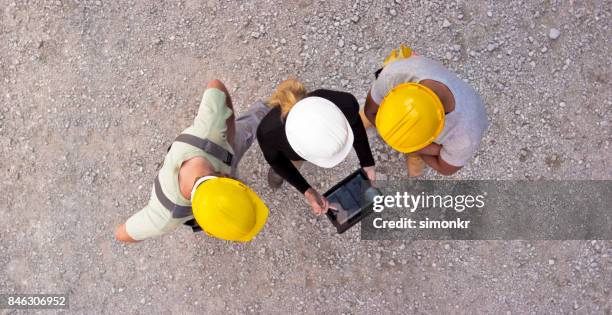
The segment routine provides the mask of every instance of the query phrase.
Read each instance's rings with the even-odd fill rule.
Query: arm
[[[431,144],[422,149],[418,151],[414,152],[414,154],[420,155],[423,159],[425,163],[437,171],[441,174],[446,176],[451,175],[457,172],[463,166],[455,166],[451,165],[446,162],[440,157],[440,153],[442,149],[442,145],[435,143],[431,143]]]
[[[127,232],[125,224],[122,224],[117,227],[115,234],[116,240],[126,243],[135,243],[140,241],[138,240],[133,239]]]
[[[264,154],[264,156],[276,173],[282,177],[304,195],[316,215],[320,215],[326,212],[329,206],[329,203],[326,198],[320,195],[316,190],[311,187],[291,161],[285,157],[282,153],[278,152],[275,157]]]
[[[442,148],[443,147],[439,144],[435,143],[431,143],[431,144],[422,149],[415,152],[414,153],[414,154],[421,155],[435,156],[439,156]]]
[[[258,135],[258,139],[266,160],[275,172],[288,182],[304,195],[316,215],[321,215],[327,211],[329,204],[326,198],[320,195],[316,190],[311,187],[291,161],[280,151],[275,149]]]
[[[152,205],[150,201],[145,207],[128,218],[125,223],[118,226],[115,232],[115,236],[117,240],[127,243],[134,243],[153,237],[159,236],[167,233],[181,225],[185,221],[164,215],[169,210]]]
[[[354,135],[354,139],[353,146],[356,152],[358,158],[360,162],[361,167],[367,167],[374,166],[375,162],[372,154],[367,135],[367,133],[359,115],[359,105],[357,99],[353,96],[351,100],[352,104],[351,110],[345,114],[349,120],[350,125]]]
[[[379,105],[373,99],[371,95],[371,90],[369,90],[367,95],[364,108],[364,113],[366,117],[373,124],[371,125],[375,125],[375,120]]]
[[[273,170],[280,176],[287,181],[305,196],[311,206],[316,214],[323,214],[327,209],[328,203],[326,199],[316,192],[301,175],[299,171],[289,158],[279,148],[279,142],[285,136],[276,128],[274,128],[274,124],[270,125],[265,117],[259,125],[257,132],[257,139],[265,159]],[[270,127],[273,131],[268,132]]]
[[[356,98],[352,97],[354,111],[349,114],[350,123],[354,136],[354,141],[353,146],[360,162],[360,165],[366,173],[369,179],[373,181],[376,179],[374,166],[375,164],[366,130],[359,114],[359,105]]]
[[[207,84],[206,89],[214,88],[219,90],[223,92],[226,96],[225,100],[225,104],[232,112],[230,116],[226,119],[227,131],[227,138],[230,145],[234,145],[235,129],[235,116],[231,99],[229,92],[225,86],[220,80],[214,79]]]
[[[447,163],[439,156],[427,155],[421,155],[425,163],[443,175],[449,176],[455,173],[463,167],[461,166],[454,166]]]
[[[273,148],[265,141],[259,141],[264,157],[268,163],[276,173],[288,182],[303,194],[311,187],[291,161],[281,152]]]

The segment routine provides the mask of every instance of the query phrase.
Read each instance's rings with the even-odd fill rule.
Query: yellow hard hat
[[[401,46],[397,49],[393,49],[390,54],[386,57],[383,63],[383,67],[384,67],[388,64],[394,61],[407,58],[411,56],[412,52],[411,48],[408,47],[404,45],[399,45]]]
[[[226,240],[244,242],[250,241],[262,229],[266,222],[269,214],[269,210],[262,200],[246,185],[239,181],[230,178],[220,177],[213,177],[200,183],[196,182],[196,187],[192,195],[192,208],[194,217],[200,227],[208,234],[214,237]]]
[[[386,143],[396,150],[404,153],[408,153],[420,150],[433,142],[442,130],[444,126],[444,108],[438,96],[430,88],[418,83],[403,83],[398,85],[389,92],[383,100],[377,113],[376,118],[376,126],[380,135]]]

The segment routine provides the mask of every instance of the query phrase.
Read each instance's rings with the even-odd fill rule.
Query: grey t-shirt
[[[488,122],[485,108],[481,99],[474,89],[438,62],[422,56],[411,56],[413,57],[392,62],[385,67],[371,88],[371,98],[380,105],[385,96],[398,84],[409,82],[419,82],[426,79],[434,80],[442,83],[449,88],[455,98],[455,109],[445,116],[445,124],[443,130],[434,142],[442,145],[441,158],[450,165],[463,166],[470,160],[478,148],[480,142],[488,126]]]

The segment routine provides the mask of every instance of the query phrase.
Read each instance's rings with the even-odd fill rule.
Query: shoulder
[[[317,89],[307,94],[309,95],[307,96],[317,96],[325,98],[331,97],[342,98],[355,98],[351,93],[342,91],[327,89]]]
[[[284,129],[284,127],[280,118],[280,107],[275,107],[270,110],[264,117],[261,121],[257,128],[257,138],[260,140],[267,136],[266,135],[277,132]]]
[[[346,114],[354,112],[358,112],[359,106],[358,102],[356,98],[353,94],[347,92],[325,89],[318,89],[309,93],[308,96],[315,96],[324,98],[330,101],[336,105],[340,110]]]
[[[446,68],[442,64],[435,60],[422,56],[412,56],[412,57],[396,61],[389,64],[384,68],[377,79],[374,83],[374,86],[385,87],[390,83],[394,84],[404,82],[415,82],[419,81],[421,76],[428,76],[425,74],[435,71],[446,71]]]
[[[382,71],[381,76],[386,72],[403,71],[409,70],[416,66],[420,67],[427,66],[442,66],[442,64],[436,60],[424,56],[419,55],[396,61],[391,63]]]

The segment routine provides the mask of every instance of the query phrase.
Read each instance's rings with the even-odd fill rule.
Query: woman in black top
[[[355,97],[350,93],[321,89],[307,93],[303,85],[296,80],[290,79],[281,83],[267,103],[272,109],[262,120],[257,131],[257,138],[265,158],[271,167],[268,173],[268,181],[271,187],[279,188],[284,178],[304,195],[316,214],[324,214],[329,207],[329,202],[308,184],[298,169],[302,161],[306,160],[324,167],[331,167],[344,159],[350,150],[351,141],[361,165],[371,181],[375,179],[374,162],[366,132],[359,115],[359,106]],[[337,152],[335,145],[342,145],[341,152]],[[294,109],[293,115],[288,114]],[[297,130],[300,134],[296,135]]]

